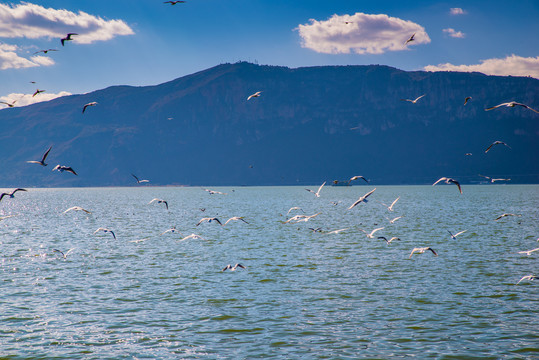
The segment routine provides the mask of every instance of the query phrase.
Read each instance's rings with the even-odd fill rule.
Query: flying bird
[[[465,156],[471,156],[474,154],[470,153],[465,153]]]
[[[339,234],[339,233],[347,230],[350,228],[344,228],[342,229],[334,230],[326,233],[325,235],[335,234]]]
[[[73,206],[75,207],[72,207],[63,212],[65,214],[71,211],[82,211],[88,214],[91,214],[91,212],[83,208],[78,206]]]
[[[529,280],[530,281],[534,280],[538,278],[536,275],[528,275],[523,277],[515,284],[518,285],[521,281],[525,280]]]
[[[362,229],[358,229],[361,231],[365,233],[368,238],[374,238],[374,233],[380,230],[384,229],[384,227],[379,227],[381,228],[377,228],[373,230],[369,233],[368,233],[364,230]]]
[[[105,228],[101,228],[101,227],[96,230],[95,230],[93,234],[95,234],[100,231],[103,231],[105,233],[111,233],[114,239],[116,240],[116,238],[115,234],[112,230]]]
[[[464,101],[464,105],[466,105],[468,101],[472,99],[473,98],[469,96],[467,97],[466,97]]]
[[[42,53],[46,54],[51,51],[59,51],[55,49],[42,49],[44,50],[40,50],[34,53],[34,55],[42,52]]]
[[[50,146],[46,152],[45,152],[40,161],[27,161],[27,163],[33,163],[38,164],[42,166],[45,166],[49,165],[45,163],[45,161],[48,155],[52,148],[52,146]]]
[[[185,241],[191,239],[196,239],[207,240],[199,235],[193,233],[193,234],[187,236],[177,241]]]
[[[57,171],[62,172],[66,171],[71,173],[75,175],[78,175],[74,170],[73,168],[67,166],[57,165],[52,169],[52,171],[59,170]]]
[[[364,180],[367,184],[368,183],[370,182],[363,176],[354,176],[350,178],[349,183],[352,181],[354,181],[360,179]]]
[[[495,221],[497,221],[505,217],[510,216],[522,216],[519,214],[505,213],[501,215],[496,218]]]
[[[393,219],[385,218],[392,224],[403,217],[404,216],[400,216],[396,217]]]
[[[131,174],[136,180],[138,184],[147,182],[151,182],[148,180],[140,180],[136,175],[132,174]]]
[[[326,183],[325,181],[318,189],[315,193],[314,191],[309,189],[304,189],[312,193],[317,197],[320,197],[320,192],[322,188],[323,188]]]
[[[62,254],[63,258],[65,259],[69,253],[70,253],[74,250],[76,249],[74,248],[69,249],[66,253],[65,253],[57,249],[53,249],[53,251],[60,252],[58,253]]]
[[[359,204],[359,203],[364,202],[368,202],[368,199],[367,199],[376,189],[375,187],[374,189],[362,196],[347,209],[350,210]]]
[[[491,183],[493,183],[497,181],[510,181],[511,179],[495,178],[493,178],[479,174],[478,175],[487,179],[490,180]]]
[[[225,193],[221,192],[208,189],[202,189],[205,191],[209,192],[210,195],[217,194],[225,195],[228,193]]]
[[[486,154],[493,146],[498,145],[504,145],[510,149],[511,149],[511,147],[502,141],[494,141],[485,151]]]
[[[16,100],[15,100],[10,103],[4,101],[0,101],[0,103],[4,104],[8,106],[10,108],[14,107],[14,104],[18,101]]]
[[[400,198],[400,196],[398,197],[392,202],[390,206],[388,206],[384,203],[380,202],[379,203],[385,206],[388,210],[389,211],[393,212],[393,207]]]
[[[230,265],[232,264],[228,264],[224,269],[223,267],[222,271],[230,270],[231,271],[235,271],[238,267],[244,269],[246,269],[246,267],[241,264],[238,263],[233,266]]]
[[[14,194],[18,191],[24,191],[26,192],[28,190],[21,188],[16,188],[10,193],[4,193],[0,194],[0,202],[4,196],[9,196],[9,198],[14,198]]]
[[[62,38],[61,41],[62,46],[64,46],[64,42],[66,41],[70,41],[74,40],[72,38],[73,35],[79,35],[76,33],[69,33],[65,36],[67,37]]]
[[[432,248],[428,247],[423,247],[421,248],[414,248],[410,254],[409,258],[411,258],[414,253],[422,254],[423,253],[426,251],[431,251],[435,256],[439,256],[438,255]]]
[[[536,248],[531,250],[525,251],[520,251],[517,253],[521,254],[525,254],[529,256],[530,256],[531,253],[537,251],[539,251],[539,248]]]
[[[404,44],[405,46],[410,42],[414,41],[415,40],[414,36],[415,38],[415,32],[413,35],[408,38]]]
[[[218,218],[214,217],[213,218],[207,217],[208,218],[203,218],[195,225],[198,226],[202,223],[205,222],[211,223],[212,221],[216,221],[218,223],[222,226],[223,225]]]
[[[304,212],[302,208],[298,207],[292,207],[288,210],[287,215],[292,211],[295,210],[302,210],[300,211]]]
[[[95,106],[99,103],[95,102],[92,102],[88,103],[83,106],[82,113],[84,113],[87,107],[91,106]]]
[[[466,232],[468,230],[461,231],[455,234],[452,234],[451,231],[447,230],[449,233],[452,239],[456,239],[457,236]]]
[[[156,198],[152,199],[148,204],[150,204],[154,202],[156,202],[160,204],[160,203],[164,203],[166,207],[167,211],[168,209],[168,202],[164,200]]]
[[[397,237],[392,237],[392,238],[388,240],[386,237],[380,236],[376,238],[381,239],[382,239],[389,245],[391,242],[396,240],[397,241],[401,241],[401,239]]]
[[[257,92],[251,95],[246,99],[249,100],[252,98],[254,98],[259,97],[262,91],[257,91]]]
[[[451,178],[443,177],[439,179],[431,186],[433,186],[437,184],[442,181],[445,181],[446,184],[452,184],[450,183],[457,185],[459,191],[462,195],[462,190],[459,182]]]
[[[224,227],[228,222],[233,221],[242,221],[248,224],[248,222],[244,220],[244,217],[232,217],[228,219],[223,225]]]
[[[531,110],[537,113],[539,113],[539,111],[536,110],[524,104],[512,101],[510,102],[502,103],[498,105],[488,108],[485,109],[485,111],[487,111],[495,109],[503,106],[512,108],[516,106],[520,106]]]
[[[160,235],[163,235],[170,232],[171,233],[179,233],[182,237],[183,235],[183,234],[177,230],[175,226],[174,226],[169,229],[161,233]]]
[[[177,1],[167,1],[163,2],[166,4],[168,3],[172,5],[176,5],[178,3],[184,3],[187,1],[183,1],[179,0]]]
[[[316,213],[316,214],[308,216],[306,215],[297,215],[291,218],[284,222],[285,223],[296,222],[294,223],[300,222],[304,222],[308,221],[313,218],[317,216],[322,213]]]
[[[38,94],[43,93],[41,92],[45,92],[45,90],[41,90],[37,89],[33,94],[32,97],[34,97]]]
[[[413,100],[409,99],[401,99],[401,101],[406,101],[410,102],[414,104],[416,104],[418,100],[425,96],[427,94],[424,94],[420,96]]]

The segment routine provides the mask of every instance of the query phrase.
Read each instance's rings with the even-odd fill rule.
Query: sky
[[[190,0],[173,5],[160,0],[45,0],[47,1],[10,2],[0,1],[0,100],[16,107],[65,95],[86,93],[115,85],[143,86],[159,84],[221,64],[242,61],[295,68],[309,66],[382,64],[410,71],[478,71],[490,75],[539,76],[539,0],[442,1],[284,0]],[[68,33],[77,33],[63,45],[60,40]],[[32,96],[37,89],[46,91]],[[0,104],[0,109],[7,108],[8,104]],[[405,42],[414,34],[413,41]]]

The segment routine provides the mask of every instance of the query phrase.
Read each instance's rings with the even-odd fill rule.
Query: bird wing
[[[384,227],[379,227],[381,228],[377,228],[371,231],[370,235],[372,236],[374,233],[380,230],[384,229]]]
[[[217,221],[215,222],[219,223],[222,227],[223,225],[218,218],[213,218],[212,220]]]
[[[420,99],[426,95],[427,94],[424,94],[418,97],[413,101],[414,103],[418,101]]]
[[[506,106],[510,103],[504,103],[488,108],[486,108],[485,111],[487,111],[495,109],[502,106]]]
[[[42,158],[41,163],[44,163],[46,158],[47,158],[48,155],[52,148],[52,146],[50,146],[46,152],[44,154]]]
[[[453,179],[448,179],[448,181],[456,185],[457,185],[457,186],[459,190],[460,194],[462,194],[462,190],[459,182]]]
[[[539,113],[539,111],[536,110],[524,104],[517,104],[515,105],[519,105],[531,110],[537,113]]]
[[[465,231],[461,231],[457,233],[454,235],[455,237],[466,232],[468,230],[463,230]]]
[[[395,199],[389,207],[389,208],[392,212],[393,207],[400,198],[400,195],[399,197]]]
[[[321,190],[324,186],[326,183],[325,181],[319,188],[315,194],[318,196],[319,196]]]
[[[433,186],[439,183],[439,182],[447,180],[449,178],[443,177],[439,179],[431,186]]]
[[[435,250],[429,247],[426,249],[429,250],[436,256],[438,256],[438,255]]]

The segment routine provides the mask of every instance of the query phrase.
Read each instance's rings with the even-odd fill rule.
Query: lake
[[[426,358],[431,359],[527,359],[539,357],[539,281],[520,280],[524,275],[538,274],[539,251],[526,255],[518,252],[539,247],[539,185],[464,185],[462,196],[455,185],[417,186],[379,186],[366,202],[346,210],[356,200],[376,186],[323,187],[319,199],[302,187],[233,187],[211,188],[227,194],[212,194],[195,187],[162,187],[31,189],[0,201],[0,216],[17,215],[0,221],[0,358],[19,359],[179,359],[286,359]],[[246,221],[232,221],[223,227],[215,221],[197,224],[203,217],[216,217],[222,222],[239,215]],[[294,215],[317,215],[308,221],[284,223]],[[428,252],[410,255],[413,247],[431,247],[438,255]],[[247,269],[221,271],[228,264],[242,263]],[[154,197],[168,201],[169,209],[156,202],[148,204]],[[92,212],[63,212],[76,205]],[[401,238],[388,244],[377,236]],[[193,232],[204,238],[180,240]],[[520,215],[494,220],[504,212]],[[389,205],[399,196],[392,213],[382,203]],[[97,228],[108,228],[116,234],[96,232]],[[381,227],[370,239],[364,234]],[[448,234],[467,230],[454,239]],[[179,232],[162,233],[174,226]]]

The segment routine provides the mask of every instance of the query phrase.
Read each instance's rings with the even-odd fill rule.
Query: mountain
[[[483,110],[488,107],[507,101],[517,101],[538,109],[539,80],[533,78],[488,76],[478,73],[404,71],[386,66],[332,66],[295,68],[264,66],[242,62],[233,64],[224,64],[156,86],[115,86],[85,94],[68,96],[28,106],[0,110],[0,187],[35,186],[115,186],[135,184],[131,172],[158,185],[259,185],[314,184],[361,175],[378,184],[429,184],[445,175],[466,183],[483,181],[477,174],[509,178],[518,183],[539,183],[539,114],[521,107]],[[39,160],[47,148],[52,145],[47,167],[26,163],[27,160]],[[78,174],[50,172],[56,164],[72,166]],[[496,145],[485,155],[485,149],[495,140],[505,141],[511,148]],[[82,105],[94,101],[99,102],[82,113]],[[414,104],[400,99],[414,99],[423,94],[427,94]],[[260,97],[246,100],[255,91],[262,91]],[[473,98],[464,106],[466,96]]]

